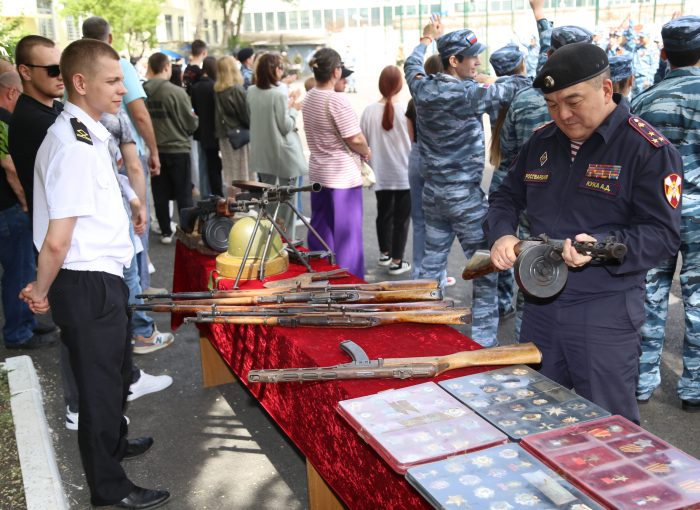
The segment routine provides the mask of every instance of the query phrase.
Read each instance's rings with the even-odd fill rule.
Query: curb
[[[68,510],[68,505],[63,490],[62,480],[57,465],[48,425],[43,406],[43,399],[40,384],[31,357],[24,355],[5,359],[4,367],[8,374],[11,403],[17,446],[23,478],[27,510]]]

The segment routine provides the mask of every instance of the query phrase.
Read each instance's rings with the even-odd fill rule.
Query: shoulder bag
[[[230,144],[234,150],[238,150],[242,148],[250,142],[250,130],[245,128],[228,128],[226,124],[222,106],[221,105],[219,95],[215,93],[215,105],[219,113],[220,122],[226,131],[226,135]]]

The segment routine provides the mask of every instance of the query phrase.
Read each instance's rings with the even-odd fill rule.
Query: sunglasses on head
[[[28,67],[37,68],[42,68],[46,70],[48,76],[54,78],[59,76],[61,72],[60,73],[60,68],[58,64],[48,65],[44,65],[24,64]]]

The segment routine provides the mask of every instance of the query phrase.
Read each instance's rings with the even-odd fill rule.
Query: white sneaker
[[[140,377],[137,382],[131,384],[127,401],[132,401],[145,395],[152,393],[158,392],[170,386],[173,381],[172,377],[165,375],[156,376],[145,373],[143,370],[140,370]]]
[[[381,252],[378,261],[378,265],[381,266],[390,266],[392,260],[390,256],[382,253]]]
[[[77,431],[79,427],[79,413],[70,411],[70,407],[66,406],[66,427],[68,430]],[[129,418],[125,415],[124,417],[128,426],[130,422]]]
[[[389,274],[394,275],[398,275],[410,271],[412,265],[406,261],[402,260],[399,264],[392,264],[388,270]]]
[[[132,336],[133,354],[148,354],[169,346],[174,342],[174,334],[167,332],[159,332],[155,326],[151,337],[136,335]]]
[[[172,244],[173,239],[173,235],[171,234],[170,236],[166,236],[166,235],[161,236],[160,242],[163,244],[168,245]]]

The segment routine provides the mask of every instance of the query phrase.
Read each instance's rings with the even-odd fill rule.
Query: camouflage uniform
[[[463,80],[443,73],[426,76],[423,63],[426,46],[420,43],[404,63],[405,77],[417,108],[417,128],[421,135],[418,142],[422,161],[421,172],[425,182],[423,196],[426,230],[426,246],[420,274],[420,278],[440,278],[446,266],[449,252],[456,234],[468,259],[476,250],[487,247],[480,225],[487,208],[485,196],[480,187],[484,166],[484,138],[480,116],[491,108],[509,103],[516,91],[528,84],[529,80],[523,76],[505,77],[490,85],[481,85],[470,79]],[[498,319],[496,299],[496,274],[491,274],[474,281],[472,338],[484,345],[495,345]],[[483,47],[470,30],[462,30],[445,35],[437,40],[441,55],[455,55],[460,53],[459,44],[469,44],[462,49],[472,48],[483,51]]]
[[[680,281],[685,313],[685,329],[683,359],[683,372],[678,384],[678,395],[683,400],[700,401],[700,67],[684,67],[671,70],[661,82],[634,98],[632,105],[633,112],[654,125],[677,147],[682,156],[684,172],[682,194],[681,253],[682,259]],[[646,306],[646,322],[642,331],[642,352],[640,360],[640,378],[637,390],[638,399],[643,401],[648,399],[660,383],[660,360],[664,341],[669,293],[678,260],[676,255],[647,273]],[[700,47],[700,16],[686,16],[696,23],[696,47]],[[680,23],[685,18],[679,18],[663,27],[675,23]],[[666,48],[668,40],[664,38]]]

